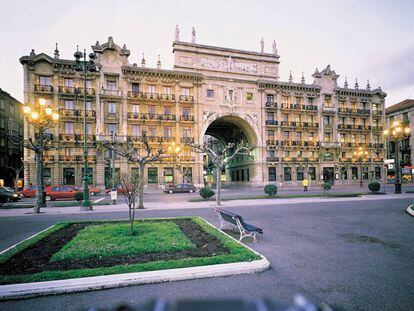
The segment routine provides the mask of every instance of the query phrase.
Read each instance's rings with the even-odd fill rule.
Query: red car
[[[68,186],[62,185],[60,186],[50,186],[46,188],[46,201],[53,201],[57,199],[74,199],[74,197],[75,193],[81,191],[81,190],[74,186]]]
[[[36,193],[36,186],[31,185],[23,187],[23,190],[17,192],[18,194],[23,196],[24,197],[35,197]]]

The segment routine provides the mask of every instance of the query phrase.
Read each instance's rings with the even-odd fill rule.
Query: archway
[[[256,131],[248,121],[239,116],[231,115],[219,116],[217,115],[212,118],[211,122],[207,123],[204,129],[203,136],[203,141],[211,140],[214,148],[218,150],[222,149],[229,143],[233,143],[237,144],[242,142],[247,144],[252,147],[256,147],[258,144],[258,136]],[[252,158],[246,155],[236,155],[223,170],[221,176],[218,177],[221,178],[223,185],[243,184],[246,185],[252,181],[252,174],[254,170],[254,164],[257,157]],[[214,170],[211,162],[206,155],[204,158],[204,176],[203,176],[205,184],[212,186],[215,183],[217,176],[214,176]]]

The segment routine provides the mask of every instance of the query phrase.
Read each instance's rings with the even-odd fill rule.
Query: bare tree
[[[221,205],[221,173],[223,168],[237,155],[246,155],[251,156],[250,153],[253,148],[249,148],[249,146],[242,141],[237,144],[233,143],[229,143],[225,146],[221,148],[213,148],[213,140],[209,139],[203,145],[199,145],[191,143],[187,144],[194,152],[205,154],[210,158],[216,172],[216,205],[219,206]]]
[[[163,151],[160,147],[155,153],[149,145],[147,135],[145,130],[143,130],[141,136],[141,140],[143,147],[145,155],[141,155],[139,151],[143,148],[136,147],[138,145],[128,141],[124,142],[120,142],[116,140],[106,143],[105,147],[112,150],[117,154],[125,158],[129,161],[134,163],[138,165],[139,171],[139,194],[138,198],[139,200],[138,209],[144,209],[143,201],[144,189],[144,174],[146,165],[160,160],[163,153]]]
[[[130,232],[132,236],[134,232],[134,225],[135,215],[136,201],[138,196],[140,192],[142,180],[140,179],[139,174],[133,174],[123,173],[120,177],[120,181],[121,185],[124,190],[123,194],[126,203],[128,207],[129,214],[130,228]]]
[[[14,189],[17,193],[18,189],[18,182],[20,173],[24,170],[24,165],[22,157],[19,161],[17,166],[9,166],[7,165],[4,167],[12,171],[13,171],[14,175]]]
[[[188,182],[187,178],[189,173],[191,169],[191,166],[184,166],[180,164],[175,164],[175,168],[180,174],[183,178],[183,183],[187,183]]]

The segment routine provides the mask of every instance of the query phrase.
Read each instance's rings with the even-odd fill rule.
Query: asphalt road
[[[50,296],[0,303],[0,310],[85,310],[88,306],[105,307],[112,307],[121,303],[137,305],[155,298],[171,299],[198,298],[254,298],[267,297],[285,304],[291,303],[294,293],[301,293],[315,303],[325,301],[336,310],[414,310],[414,271],[413,267],[414,249],[414,218],[404,212],[411,200],[405,199],[382,201],[365,201],[362,206],[358,201],[307,204],[226,208],[243,215],[247,222],[263,227],[265,233],[258,243],[249,243],[249,245],[267,257],[271,264],[271,269],[265,272],[254,274],[129,287],[64,295]],[[107,213],[92,213],[85,214],[61,215],[43,215],[0,218],[0,248],[4,248],[60,220],[79,219],[126,218],[127,212]],[[138,211],[138,217],[150,217],[184,215],[199,215],[217,225],[218,222],[210,209],[188,210],[151,210]]]

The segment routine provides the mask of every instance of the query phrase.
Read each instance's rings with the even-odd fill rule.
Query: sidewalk
[[[278,198],[270,199],[256,199],[236,200],[222,201],[222,207],[234,207],[268,205],[281,205],[296,204],[336,202],[363,201],[387,200],[400,199],[414,199],[414,194],[405,193],[397,195],[393,194],[379,195],[366,195],[359,197],[335,198],[325,198],[321,197],[307,198],[292,198],[282,199]],[[128,209],[126,203],[119,203],[116,205],[104,205],[94,206],[93,211],[80,211],[80,206],[58,207],[53,207],[43,208],[40,215],[49,214],[76,214],[95,213],[106,212],[127,211]],[[145,210],[137,210],[137,212],[143,212],[146,210],[154,210],[207,208],[211,208],[215,206],[215,202],[211,201],[201,202],[153,202],[145,203],[144,200]],[[32,212],[32,208],[20,208],[16,209],[0,209],[0,217],[29,216],[33,216]]]

